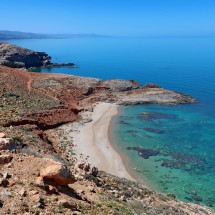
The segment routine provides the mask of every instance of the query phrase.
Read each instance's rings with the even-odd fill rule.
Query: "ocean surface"
[[[165,88],[189,94],[199,101],[195,104],[173,106],[143,105],[123,107],[119,116],[114,119],[113,134],[115,140],[113,144],[127,159],[129,167],[137,177],[142,178],[149,187],[161,192],[174,194],[178,198],[184,201],[205,204],[215,209],[215,38],[90,38],[73,39],[24,40],[12,40],[8,42],[39,51],[48,52],[54,62],[73,62],[80,68],[66,68],[42,69],[43,72],[61,73],[109,79],[134,79],[143,84],[149,82],[156,83]]]

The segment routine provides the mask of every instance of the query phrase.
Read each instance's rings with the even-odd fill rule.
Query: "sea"
[[[100,78],[104,80],[111,79],[118,79],[135,80],[142,84],[155,83],[164,88],[188,94],[197,99],[195,104],[168,106],[151,104],[122,107],[118,116],[113,119],[112,134],[114,138],[113,145],[126,159],[127,166],[135,177],[143,181],[147,186],[156,191],[173,195],[182,201],[203,204],[215,209],[215,38],[211,37],[139,38],[110,38],[88,38],[52,39],[10,40],[8,42],[38,51],[45,51],[51,56],[53,62],[72,62],[76,64],[77,68],[63,68],[41,69],[39,72],[60,73]]]

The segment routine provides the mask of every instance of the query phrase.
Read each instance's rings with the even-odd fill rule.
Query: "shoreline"
[[[156,191],[155,187],[154,187],[148,182],[139,176],[138,177],[138,173],[129,165],[129,160],[123,152],[112,143],[118,143],[119,140],[117,140],[116,135],[115,137],[111,131],[111,127],[112,127],[114,123],[113,121],[113,117],[112,117],[108,132],[108,137],[110,141],[110,145],[111,145],[114,151],[116,151],[120,157],[127,172],[131,175],[132,179],[138,183],[139,183],[151,190]],[[119,115],[122,110],[119,105],[118,107],[118,111],[117,115]]]
[[[114,116],[118,114],[118,105],[109,103],[100,102],[96,104],[92,113],[90,113],[90,117],[92,121],[77,126],[76,132],[72,132],[73,141],[76,157],[78,162],[88,162],[91,166],[95,166],[100,170],[107,172],[109,174],[117,176],[123,178],[136,181],[136,180],[128,171],[123,161],[124,160],[121,156],[113,146],[110,140],[110,127],[112,124],[112,120]]]

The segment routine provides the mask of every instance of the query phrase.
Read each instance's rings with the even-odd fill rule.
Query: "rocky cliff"
[[[18,46],[3,42],[0,42],[0,65],[2,65],[13,68],[25,68],[27,69],[33,67],[42,67],[51,66],[55,67],[62,66],[72,66],[75,64],[71,63],[66,63],[62,64],[54,63],[51,62],[51,58],[47,53],[43,52],[38,52],[23,48]]]

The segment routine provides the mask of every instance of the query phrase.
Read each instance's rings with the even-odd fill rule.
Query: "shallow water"
[[[136,168],[136,174],[143,179],[154,189],[167,193],[173,193],[182,200],[202,203],[215,208],[215,110],[215,38],[156,38],[152,39],[146,38],[97,38],[85,39],[48,40],[20,40],[8,41],[22,46],[40,51],[46,51],[52,56],[54,62],[75,62],[80,68],[75,69],[67,68],[43,69],[42,72],[52,72],[97,77],[104,79],[116,78],[127,79],[134,79],[143,84],[147,82],[154,82],[165,88],[189,94],[198,99],[197,104],[173,106],[144,105],[124,107],[122,113],[114,120],[113,133],[117,140],[114,145],[127,156],[130,168]],[[143,154],[147,156],[151,153],[147,149],[157,150],[159,153],[144,160]],[[127,147],[136,147],[135,150],[127,150]]]
[[[212,206],[215,192],[215,188],[214,184],[215,178],[215,150],[214,137],[215,119],[210,116],[200,112],[194,111],[195,105],[190,105],[186,108],[179,106],[175,106],[171,107],[154,105],[147,105],[136,107],[125,107],[122,113],[115,121],[115,131],[119,141],[117,147],[128,157],[131,168],[136,169],[135,174],[142,178],[151,187],[166,193],[173,193],[182,200],[187,201],[195,201],[196,196],[200,196],[202,200],[201,202]],[[146,119],[142,119],[138,117],[142,112],[149,113],[158,113],[173,114],[174,118]],[[140,156],[136,150],[128,150],[127,147],[138,147],[141,149],[151,149],[160,152],[155,156],[151,156],[147,159]],[[147,128],[161,129],[164,133],[156,133],[154,130],[150,131],[143,130]]]

